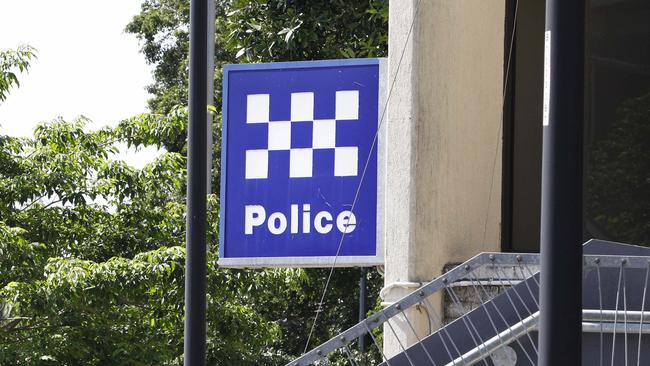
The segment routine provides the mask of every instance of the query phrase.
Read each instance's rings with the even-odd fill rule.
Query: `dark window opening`
[[[584,239],[596,238],[650,246],[650,20],[650,2],[643,0],[589,0],[586,7],[585,92],[584,213]],[[539,251],[539,237],[541,176],[541,147],[542,137],[541,116],[543,73],[543,43],[545,2],[541,0],[519,1],[513,62],[514,78],[510,95],[512,106],[510,120],[504,135],[509,151],[504,150],[505,161],[504,167],[504,204],[509,205],[504,209],[503,242],[504,250],[523,251]]]

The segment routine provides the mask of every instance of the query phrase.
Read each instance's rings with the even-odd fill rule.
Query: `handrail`
[[[643,319],[643,323],[650,323],[650,312],[628,311],[622,311],[602,310],[602,317],[603,323],[596,323],[588,321],[601,321],[601,311],[594,309],[586,309],[582,311],[583,324],[582,325],[583,332],[590,333],[597,333],[602,331],[604,333],[625,333],[629,328],[637,333],[640,325],[639,320]],[[539,318],[539,310],[522,321],[524,322],[518,323],[512,327],[503,331],[498,335],[491,338],[481,345],[470,350],[446,365],[444,366],[451,366],[470,365],[478,363],[500,348],[506,346],[511,343],[517,338],[530,331],[537,330]],[[621,318],[626,315],[628,324],[617,323],[613,323],[615,318]],[[643,334],[650,334],[650,325],[643,324],[641,330]]]
[[[344,347],[356,339],[365,335],[391,318],[419,303],[436,292],[445,288],[446,284],[462,279],[471,271],[486,264],[503,265],[511,265],[524,262],[528,264],[539,265],[539,256],[535,254],[497,253],[484,252],[479,254],[467,261],[457,266],[448,272],[428,283],[419,289],[369,317],[365,320],[350,328],[291,362],[286,366],[305,366],[324,359],[326,355],[340,348]]]
[[[321,360],[326,360],[327,355],[339,349],[349,349],[348,345],[399,314],[405,315],[406,310],[418,304],[426,306],[429,297],[439,291],[460,285],[472,286],[483,281],[475,275],[474,271],[484,266],[495,269],[499,275],[499,269],[508,266],[538,266],[540,259],[538,254],[497,253],[481,253],[454,268],[381,310],[289,363],[286,366],[306,366]],[[489,356],[490,352],[484,350],[505,345],[504,337],[512,341],[536,328],[538,314],[534,308],[535,312],[527,316],[491,338],[464,353],[462,357],[453,357],[452,365],[467,364],[476,357],[478,361]],[[603,268],[633,268],[650,270],[650,258],[642,256],[596,255],[583,255],[583,271],[588,272]],[[583,311],[583,331],[588,332],[610,332],[619,333],[625,330],[615,322],[623,315],[617,310],[597,310],[589,309]],[[624,314],[627,318],[627,327],[645,334],[650,332],[650,312],[637,312],[629,310]],[[488,282],[503,290],[522,282],[535,274],[530,271],[521,278],[514,279],[501,276],[487,279]],[[636,321],[636,326],[630,325]],[[461,319],[468,315],[464,314]]]

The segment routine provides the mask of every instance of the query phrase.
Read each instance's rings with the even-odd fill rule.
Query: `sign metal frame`
[[[233,268],[292,267],[367,267],[384,265],[385,221],[386,159],[386,115],[385,111],[387,100],[387,58],[368,58],[366,59],[353,59],[287,62],[248,64],[225,64],[223,70],[223,90],[221,160],[219,250],[219,258],[217,263],[220,267]],[[224,258],[225,228],[225,222],[227,182],[228,107],[229,73],[235,71],[322,68],[353,66],[377,65],[379,69],[377,139],[373,145],[377,152],[377,196],[376,229],[376,251],[374,256],[306,256],[284,257],[236,257]],[[359,156],[359,162],[363,170],[367,156]]]

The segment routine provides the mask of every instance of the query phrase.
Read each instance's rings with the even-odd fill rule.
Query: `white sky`
[[[32,62],[29,72],[19,75],[20,87],[11,89],[7,100],[0,104],[0,134],[16,136],[31,136],[36,123],[51,120],[60,116],[68,121],[82,114],[94,121],[91,129],[117,124],[120,120],[147,111],[146,102],[149,97],[144,87],[152,82],[151,69],[139,52],[139,45],[135,36],[125,33],[124,28],[133,16],[139,13],[141,0],[58,0],[0,0],[0,11],[3,15],[0,24],[0,49],[15,48],[23,43],[36,47],[38,58]],[[140,167],[157,155],[156,150],[149,148],[121,155],[132,165]]]

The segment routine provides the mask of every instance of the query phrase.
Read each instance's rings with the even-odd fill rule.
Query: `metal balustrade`
[[[382,365],[392,366],[441,365],[467,365],[482,364],[488,366],[537,365],[537,325],[539,313],[539,254],[482,253],[456,267],[288,364],[294,366],[328,364],[328,356],[340,351],[351,365],[359,365],[351,346],[360,337],[368,334],[384,359]],[[583,363],[590,365],[641,365],[650,363],[650,336],[643,336],[650,333],[650,311],[646,311],[646,298],[650,265],[650,250],[643,248],[597,241],[591,250],[586,246],[583,264]],[[425,311],[433,324],[445,324],[441,328],[423,337],[416,332],[414,321],[409,319],[407,310],[417,307]],[[372,330],[380,326],[396,338],[401,351],[388,359]],[[430,298],[435,293],[443,295],[451,320],[435,307]],[[406,345],[396,331],[397,325],[411,333],[417,341],[414,345]],[[612,255],[619,252],[624,255]]]

